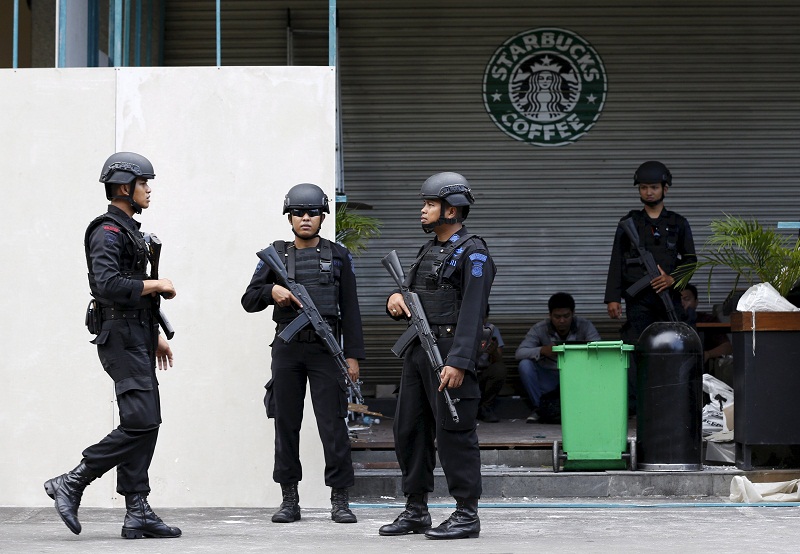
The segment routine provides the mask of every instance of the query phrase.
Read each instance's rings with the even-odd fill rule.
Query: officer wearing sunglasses
[[[310,387],[315,415],[324,451],[326,485],[331,487],[331,519],[338,523],[354,523],[358,520],[349,508],[348,488],[354,484],[350,442],[346,420],[348,404],[345,385],[334,359],[311,327],[300,330],[287,344],[276,336],[272,346],[272,377],[266,385],[265,405],[268,417],[275,420],[275,456],[273,480],[281,485],[283,502],[271,519],[276,523],[291,523],[300,519],[298,483],[303,477],[299,455],[299,441],[307,380]],[[285,262],[289,278],[304,285],[320,313],[343,339],[343,348],[352,381],[359,379],[359,360],[365,357],[362,328],[352,256],[346,248],[319,236],[321,226],[329,209],[328,198],[317,184],[303,183],[291,188],[285,197],[283,211],[292,227],[294,240],[271,243]],[[257,312],[274,305],[273,318],[277,325],[276,335],[296,318],[299,301],[289,290],[278,284],[274,271],[260,261],[241,301],[246,312]]]

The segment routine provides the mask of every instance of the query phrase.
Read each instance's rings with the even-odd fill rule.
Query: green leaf
[[[369,239],[379,237],[382,224],[379,219],[372,217],[359,214],[353,209],[348,208],[347,203],[337,204],[336,213],[336,241],[348,248],[353,255],[358,255],[364,250]]]
[[[710,225],[712,234],[706,243],[704,252],[698,254],[698,261],[681,267],[674,275],[678,289],[684,287],[698,270],[705,269],[709,271],[709,286],[714,269],[720,267],[727,267],[736,274],[735,289],[740,279],[744,280],[751,286],[760,282],[767,282],[773,285],[780,294],[785,297],[800,279],[800,240],[793,241],[771,229],[766,229],[756,220],[747,220],[726,214],[725,219],[712,221]]]

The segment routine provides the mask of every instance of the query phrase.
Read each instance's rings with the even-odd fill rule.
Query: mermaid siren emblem
[[[493,122],[511,138],[539,146],[561,146],[571,144],[587,133],[599,118],[606,99],[607,85],[605,69],[599,55],[589,43],[571,31],[554,28],[539,28],[521,33],[509,39],[496,50],[486,67],[483,86],[484,105]]]

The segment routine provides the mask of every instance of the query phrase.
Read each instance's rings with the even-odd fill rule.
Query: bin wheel
[[[629,439],[628,444],[629,453],[626,456],[628,460],[628,469],[631,471],[636,471],[637,467],[636,443],[636,439]]]
[[[560,454],[559,441],[555,440],[553,443],[553,454],[552,452],[553,472],[558,473],[560,469]]]

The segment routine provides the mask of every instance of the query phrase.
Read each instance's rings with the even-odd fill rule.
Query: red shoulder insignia
[[[104,224],[103,229],[107,231],[111,231],[115,233],[119,233],[120,231],[121,230],[117,227],[110,225],[105,225]]]

